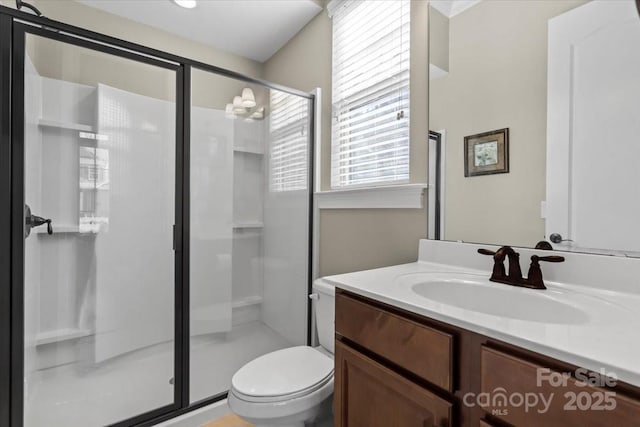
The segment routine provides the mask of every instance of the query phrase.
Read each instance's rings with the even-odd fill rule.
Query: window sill
[[[420,209],[424,207],[424,193],[426,188],[428,188],[428,184],[421,183],[419,184],[410,184],[348,189],[315,192],[316,205],[318,209]]]

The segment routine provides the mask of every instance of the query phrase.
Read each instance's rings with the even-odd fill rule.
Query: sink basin
[[[583,311],[573,306],[558,300],[557,292],[546,290],[532,290],[494,283],[482,278],[474,278],[470,275],[469,278],[449,277],[436,277],[415,284],[411,287],[415,294],[436,302],[467,310],[504,318],[515,319],[524,321],[563,324],[579,324],[586,323],[589,319],[588,315]]]

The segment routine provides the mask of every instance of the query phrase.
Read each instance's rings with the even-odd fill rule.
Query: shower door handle
[[[25,204],[25,238],[29,236],[32,228],[45,224],[47,225],[47,234],[52,235],[53,233],[52,220],[43,218],[39,216],[33,215],[29,206]]]

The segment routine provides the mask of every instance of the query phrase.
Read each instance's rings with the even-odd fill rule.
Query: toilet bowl
[[[334,377],[334,314],[335,288],[321,279],[317,279],[313,285],[314,292],[310,297],[313,301],[320,347],[298,346],[275,351],[256,358],[245,365],[234,374],[228,398],[228,405],[235,414],[259,427],[298,427],[320,425],[331,420],[331,404],[333,392]]]

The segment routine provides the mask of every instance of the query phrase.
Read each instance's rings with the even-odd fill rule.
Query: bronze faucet
[[[504,246],[494,252],[486,249],[478,249],[478,253],[485,255],[492,255],[494,259],[494,266],[490,280],[496,282],[510,285],[535,289],[546,289],[543,280],[539,261],[552,262],[563,262],[565,259],[561,256],[544,256],[532,255],[531,262],[527,278],[523,278],[522,275],[519,260],[519,254],[509,246]],[[509,274],[505,273],[504,259],[508,257],[509,264]]]

